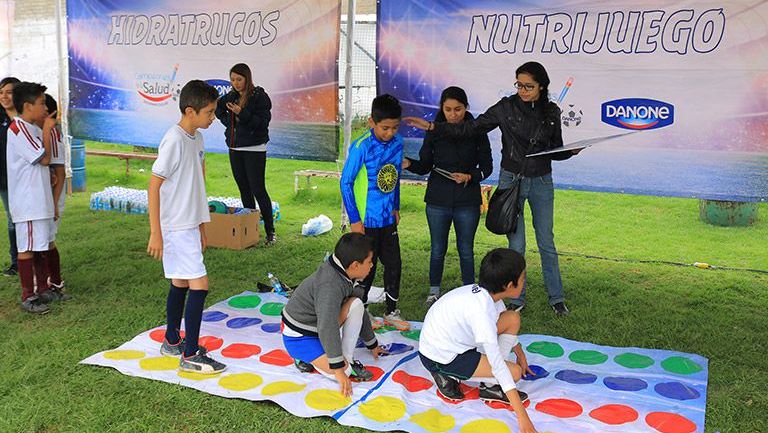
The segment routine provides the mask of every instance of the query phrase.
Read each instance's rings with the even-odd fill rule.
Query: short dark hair
[[[58,111],[58,106],[57,102],[50,94],[46,93],[45,96],[45,103],[47,107],[48,113],[51,114],[57,111]]]
[[[218,99],[219,95],[216,89],[202,80],[191,80],[182,87],[179,99],[179,107],[182,114],[184,114],[187,107],[192,108],[197,114],[203,108]]]
[[[376,123],[386,119],[400,119],[402,115],[402,109],[398,99],[391,95],[387,94],[377,96],[373,101],[371,109],[371,118]]]
[[[47,87],[39,83],[23,82],[19,82],[14,85],[13,92],[13,101],[14,107],[19,114],[19,115],[23,114],[23,108],[25,103],[29,103],[34,104],[37,98],[45,94]]]
[[[524,257],[519,253],[513,250],[506,248],[497,248],[488,252],[482,260],[480,268],[479,285],[493,294],[502,292],[510,282],[516,284],[526,267],[526,263]]]
[[[373,250],[374,246],[371,239],[360,233],[351,232],[345,234],[340,238],[335,247],[334,254],[344,268],[347,269],[353,262],[363,262]]]

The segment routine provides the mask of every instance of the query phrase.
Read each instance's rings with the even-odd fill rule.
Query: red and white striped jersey
[[[53,218],[54,210],[49,167],[38,164],[45,154],[42,138],[42,130],[37,126],[16,117],[7,130],[7,147],[6,151],[7,163],[9,204],[11,216],[15,224],[19,222]]]

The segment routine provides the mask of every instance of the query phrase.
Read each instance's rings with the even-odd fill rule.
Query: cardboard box
[[[211,222],[205,224],[205,228],[209,247],[213,247],[240,250],[244,249],[257,244],[259,240],[259,227],[260,213],[256,211],[249,214],[242,215],[211,213]]]

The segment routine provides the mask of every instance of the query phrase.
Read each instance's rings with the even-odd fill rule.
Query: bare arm
[[[163,246],[163,242],[160,224],[160,188],[165,179],[153,174],[150,180],[148,191],[148,201],[150,229],[150,237],[147,249],[147,253],[157,260],[162,259]]]
[[[58,203],[64,188],[65,178],[66,176],[65,171],[65,167],[62,165],[56,165],[54,168],[54,173],[56,178],[56,182],[53,191],[53,200],[55,212],[56,216],[58,216]]]
[[[55,116],[55,112],[46,117],[43,127],[43,143],[45,154],[42,159],[40,159],[38,163],[44,166],[50,165],[52,140],[51,139],[51,130],[56,126]]]

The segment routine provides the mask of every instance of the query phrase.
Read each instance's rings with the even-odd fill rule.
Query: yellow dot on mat
[[[251,373],[237,373],[222,377],[219,381],[219,385],[224,388],[233,391],[246,391],[258,387],[263,381],[261,376]]]
[[[411,416],[410,421],[428,431],[434,433],[442,433],[453,429],[455,425],[455,419],[450,415],[444,415],[439,411],[435,409],[430,409],[430,410]]]
[[[220,373],[214,374],[204,374],[193,372],[179,371],[178,376],[182,378],[199,381],[209,379],[216,378],[220,377]]]
[[[351,403],[351,399],[334,390],[324,389],[310,391],[305,397],[305,401],[308,406],[314,409],[322,411],[333,411],[341,409],[345,407]]]
[[[503,422],[489,419],[481,419],[479,420],[473,421],[463,426],[460,431],[462,433],[510,433],[510,429]]]
[[[279,381],[266,385],[262,390],[262,394],[268,396],[272,396],[287,393],[292,393],[301,391],[308,385],[304,384],[300,384],[288,381]]]
[[[406,407],[404,402],[396,398],[385,396],[380,396],[359,405],[359,412],[366,417],[375,421],[383,423],[388,422],[393,422],[398,420],[404,416],[406,412]]]
[[[140,359],[146,356],[145,352],[134,350],[113,350],[113,351],[104,352],[103,356],[108,359],[115,360],[131,360]]]
[[[151,371],[170,370],[176,370],[179,366],[179,362],[178,358],[166,356],[158,357],[143,359],[139,362],[140,368]]]

